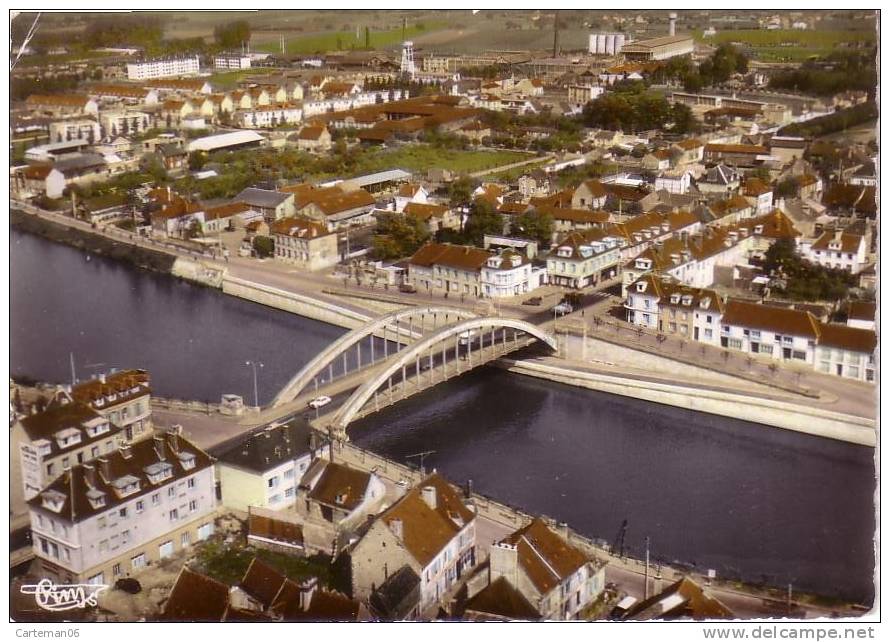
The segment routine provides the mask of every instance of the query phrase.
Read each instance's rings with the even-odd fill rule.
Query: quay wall
[[[571,385],[721,416],[731,417],[775,427],[870,447],[876,447],[875,420],[834,412],[811,405],[803,405],[724,391],[673,384],[655,382],[617,375],[575,370],[567,367],[557,367],[534,362],[502,358],[492,364],[511,372]]]

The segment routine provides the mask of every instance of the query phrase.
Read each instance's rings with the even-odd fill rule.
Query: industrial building
[[[664,36],[661,37],[633,42],[623,46],[620,53],[624,55],[627,60],[648,62],[664,60],[694,53],[694,44],[692,36]]]
[[[597,33],[589,35],[589,53],[597,55],[615,55],[619,53],[627,40],[625,34],[621,33]]]

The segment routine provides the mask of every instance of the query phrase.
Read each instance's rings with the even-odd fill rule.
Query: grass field
[[[779,61],[800,62],[811,56],[824,56],[846,43],[874,43],[877,35],[872,31],[836,30],[732,30],[718,31],[715,36],[703,39],[700,31],[695,34],[696,39],[711,44],[734,43],[742,43],[750,46],[758,59],[769,62]]]
[[[438,168],[460,173],[471,173],[501,166],[529,159],[530,155],[516,152],[496,150],[459,150],[438,148],[428,145],[405,145],[393,149],[370,153],[360,157],[356,174],[370,173],[395,168],[399,168],[411,171],[425,171],[432,168]]]
[[[214,73],[208,79],[215,91],[224,91],[234,89],[237,85],[239,81],[246,77],[274,73],[278,71],[277,69],[267,68],[253,68],[251,69]]]
[[[286,52],[290,54],[309,54],[340,50],[360,49],[366,46],[364,30],[359,28],[358,37],[355,30],[345,31],[330,31],[293,37],[287,35],[285,40]],[[440,21],[430,21],[408,26],[404,31],[400,28],[380,31],[371,30],[369,39],[371,49],[386,49],[397,45],[405,39],[409,39],[441,29],[445,24]],[[278,40],[269,42],[260,42],[255,45],[256,49],[261,51],[276,52],[280,51]]]

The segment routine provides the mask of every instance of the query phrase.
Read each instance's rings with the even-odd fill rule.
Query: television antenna
[[[421,476],[424,477],[425,473],[424,460],[426,456],[436,453],[436,450],[429,450],[405,456],[406,459],[415,458],[419,458]]]

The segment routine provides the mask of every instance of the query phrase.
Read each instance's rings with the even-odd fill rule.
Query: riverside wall
[[[693,386],[656,382],[625,376],[576,370],[566,367],[557,367],[540,363],[502,358],[493,364],[511,372],[613,394],[630,397],[715,415],[723,416],[870,447],[876,447],[876,428],[874,420],[838,413],[812,405],[803,405],[777,400],[719,390],[698,388]]]

